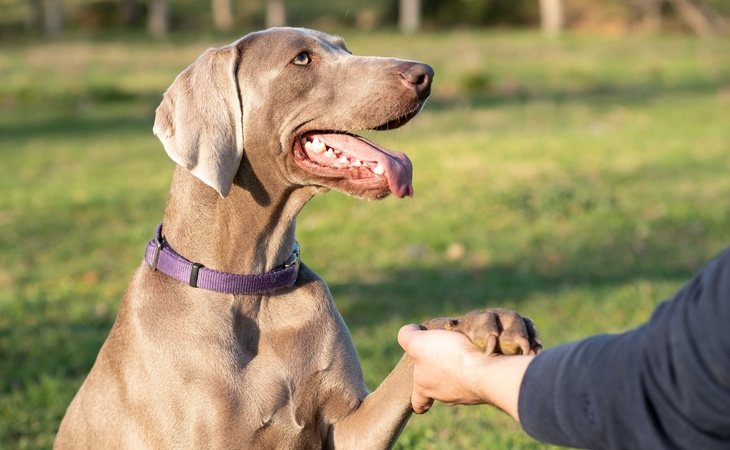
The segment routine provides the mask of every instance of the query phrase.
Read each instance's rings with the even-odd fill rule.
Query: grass
[[[431,63],[437,71],[433,97],[423,114],[404,129],[375,137],[381,144],[407,152],[415,163],[415,198],[362,203],[334,192],[311,201],[297,223],[305,261],[328,281],[353,335],[369,386],[376,387],[401,355],[394,336],[401,324],[486,306],[513,307],[536,321],[548,348],[594,333],[623,331],[644,321],[658,302],[667,297],[730,242],[730,42],[668,37],[661,38],[568,36],[552,41],[530,33],[457,31],[407,38],[394,34],[344,34],[353,52],[407,57]],[[91,365],[112,322],[130,273],[141,259],[143,246],[161,217],[172,167],[151,130],[154,110],[170,81],[205,48],[226,42],[220,38],[154,42],[136,39],[95,42],[78,40],[3,47],[0,53],[0,384],[0,448],[49,449],[62,414]],[[436,407],[429,414],[413,418],[397,445],[400,449],[543,448],[503,414],[484,407]]]

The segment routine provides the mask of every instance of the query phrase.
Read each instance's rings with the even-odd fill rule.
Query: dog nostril
[[[400,72],[401,77],[402,77],[409,83],[414,85],[418,85],[422,84],[427,80],[427,76],[425,73],[421,73],[411,70],[403,72]]]
[[[399,73],[403,80],[414,87],[420,92],[428,90],[432,79],[433,71],[430,67],[424,64],[414,63],[415,64],[410,64]]]

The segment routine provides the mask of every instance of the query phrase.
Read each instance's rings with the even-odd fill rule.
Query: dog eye
[[[303,51],[298,54],[292,61],[294,64],[299,65],[307,65],[311,62],[311,58],[309,53],[305,51]]]

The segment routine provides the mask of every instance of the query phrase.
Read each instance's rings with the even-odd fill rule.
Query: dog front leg
[[[413,364],[412,360],[408,355],[404,355],[395,367],[376,390],[369,394],[357,408],[347,416],[333,425],[328,436],[328,447],[336,449],[388,449],[392,447],[408,420],[412,412],[411,401]]]
[[[412,411],[411,396],[413,385],[413,360],[405,354],[393,370],[377,389],[365,398],[358,408],[349,415],[332,426],[328,440],[329,447],[337,449],[387,449],[392,447],[409,418]],[[481,310],[474,311],[457,318],[438,318],[427,321],[421,327],[425,329],[444,329],[463,333],[477,346],[487,354],[500,353],[508,355],[519,354],[536,354],[541,350],[542,346],[533,322],[513,311],[500,308],[489,308]]]

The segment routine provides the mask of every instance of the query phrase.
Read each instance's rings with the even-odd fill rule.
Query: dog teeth
[[[325,144],[317,138],[313,138],[315,139],[312,141],[313,147],[313,151],[320,153],[324,151],[325,149]]]
[[[380,162],[364,162],[359,159],[350,156],[342,151],[333,149],[332,147],[327,147],[325,143],[316,137],[310,141],[305,138],[301,139],[302,147],[308,152],[320,154],[329,159],[334,159],[338,167],[347,166],[356,168],[365,167],[371,170],[376,175],[383,175],[385,172],[385,168]]]
[[[313,138],[315,139],[311,142],[307,141],[304,143],[304,147],[306,151],[316,153],[322,153],[325,149],[326,147],[324,143],[317,138]]]

